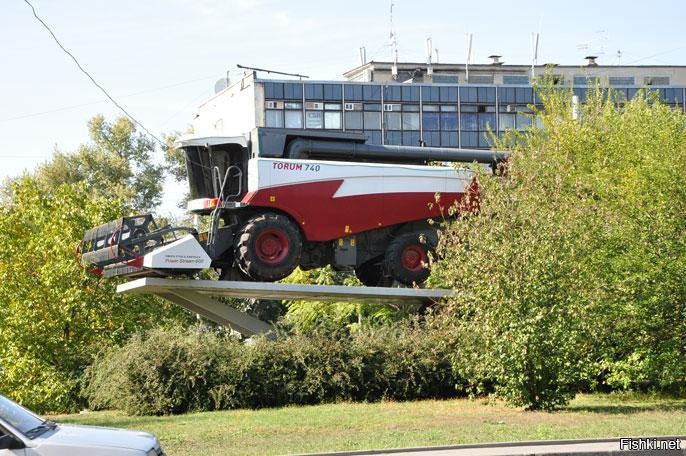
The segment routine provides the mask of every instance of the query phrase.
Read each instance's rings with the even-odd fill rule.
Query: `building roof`
[[[583,68],[596,69],[651,69],[658,68],[676,70],[686,70],[686,65],[605,65],[599,64],[591,66],[586,64],[574,65],[563,65],[555,63],[545,63],[536,65],[535,69],[544,69],[551,65],[556,68],[579,69]],[[474,70],[513,71],[529,70],[532,64],[512,64],[500,63],[496,64],[488,63],[470,63],[469,68]],[[368,69],[373,70],[379,69],[384,70],[388,70],[392,68],[394,62],[380,61],[371,61],[364,64],[360,65],[345,72],[343,76],[347,78]],[[466,68],[466,63],[432,63],[431,66],[434,71],[462,71]],[[397,62],[398,69],[405,70],[418,68],[425,69],[429,66],[426,62]]]

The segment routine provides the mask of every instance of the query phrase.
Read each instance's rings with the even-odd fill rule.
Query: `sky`
[[[314,79],[342,80],[342,73],[360,64],[359,48],[364,45],[368,60],[390,61],[390,0],[305,1],[247,0],[30,0],[39,14],[65,46],[109,93],[155,135],[186,130],[198,105],[213,94],[214,83],[228,72],[231,79],[241,77],[236,64],[304,74]],[[492,0],[467,2],[394,0],[393,21],[398,43],[400,61],[426,61],[426,39],[430,36],[442,63],[465,62],[465,33],[473,33],[473,63],[487,63],[489,54],[500,54],[509,65],[531,63],[531,33],[540,32],[539,63],[583,64],[585,55],[599,55],[599,64],[686,65],[686,3],[682,0],[657,0],[635,7],[630,2],[577,0],[573,2]],[[76,67],[33,16],[24,0],[0,0],[0,180],[29,171],[50,158],[54,150],[71,151],[88,140],[86,121],[97,113],[111,120],[122,114]],[[182,192],[179,186],[167,181],[161,214],[175,213]]]

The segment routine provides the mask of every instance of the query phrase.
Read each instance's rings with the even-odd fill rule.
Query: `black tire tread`
[[[430,241],[429,232],[425,230],[404,233],[397,236],[389,243],[384,258],[384,267],[386,272],[395,280],[405,285],[422,284],[430,276],[430,268],[424,268],[420,271],[415,272],[409,271],[403,267],[400,256],[405,247],[410,244],[418,244],[424,246],[428,257],[430,252],[435,248]],[[425,243],[421,243],[419,239],[423,235],[426,239]]]
[[[274,213],[264,213],[249,219],[239,232],[235,244],[235,253],[237,265],[244,274],[256,281],[276,281],[285,278],[298,266],[302,250],[302,237],[298,227],[286,216]],[[290,249],[297,254],[290,256],[283,265],[276,266],[263,264],[251,250],[250,244],[255,231],[259,229],[260,224],[271,223],[277,225],[281,224],[285,232],[291,231],[292,238]]]

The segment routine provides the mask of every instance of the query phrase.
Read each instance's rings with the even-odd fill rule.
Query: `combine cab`
[[[265,281],[275,281],[286,277],[297,267],[307,269],[330,265],[339,270],[352,270],[365,285],[420,284],[428,278],[430,254],[437,244],[439,223],[449,213],[448,208],[455,205],[461,210],[472,210],[468,196],[476,192],[473,170],[450,165],[433,166],[429,163],[479,162],[494,167],[507,157],[506,153],[442,148],[370,145],[358,134],[258,128],[249,137],[184,137],[176,145],[185,151],[191,198],[187,208],[193,214],[209,217],[209,230],[203,233],[187,227],[157,227],[149,214],[124,218],[87,231],[81,247],[81,262],[96,272],[110,276],[155,276],[188,275],[210,267],[217,269],[222,279]]]

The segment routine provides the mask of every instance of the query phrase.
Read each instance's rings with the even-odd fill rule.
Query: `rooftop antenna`
[[[531,82],[535,81],[535,66],[537,65],[539,44],[541,30],[542,26],[543,15],[542,13],[539,15],[538,30],[536,33],[532,33],[532,55],[531,78]]]
[[[467,52],[465,68],[465,79],[468,84],[469,82],[469,65],[471,64],[472,50],[472,40],[473,36],[471,32],[466,34],[467,47],[466,52]]]
[[[433,52],[432,39],[433,38],[429,37],[426,40],[426,45],[427,67],[427,74],[432,76],[433,72],[432,62]]]
[[[617,50],[616,54],[617,60],[617,65],[621,65],[622,52],[621,50]]]
[[[434,50],[436,56],[436,60],[435,58],[437,64],[440,63],[439,58],[439,50],[440,49],[436,48]]]
[[[535,79],[535,67],[537,64],[540,33],[532,33],[532,55],[531,76],[531,80],[534,81]]]
[[[393,13],[394,3],[395,2],[391,1],[390,8],[390,37],[393,55],[392,75],[393,79],[397,79],[398,75],[398,56],[397,35],[395,31],[393,20]]]
[[[359,49],[361,64],[362,65],[366,64],[367,63],[366,54],[366,48],[367,47],[363,46],[359,48]]]

